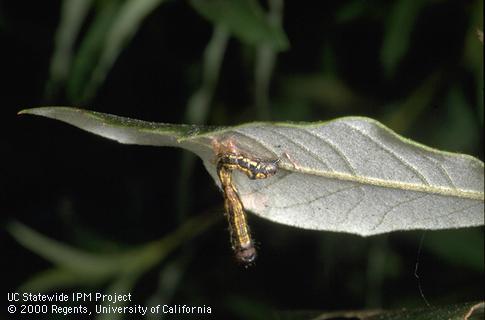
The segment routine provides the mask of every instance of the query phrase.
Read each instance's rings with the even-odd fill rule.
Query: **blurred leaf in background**
[[[399,63],[410,46],[411,36],[415,24],[415,20],[418,16],[420,10],[424,4],[422,0],[411,1],[403,0],[398,0],[391,4],[391,9],[386,19],[386,23],[384,28],[385,32],[381,52],[381,59],[383,66],[385,76],[389,78],[393,76]]]
[[[256,0],[251,0],[247,1],[241,0],[233,0],[229,1],[219,0],[191,0],[191,4],[197,12],[216,25],[223,25],[227,27],[231,33],[241,41],[247,44],[256,46],[262,44],[270,44],[275,50],[286,50],[289,45],[288,40],[281,26],[277,24],[271,23],[266,19],[264,11]]]
[[[68,98],[74,103],[80,103],[91,100],[123,49],[137,31],[145,18],[161,4],[163,0],[118,0],[96,1],[92,7],[92,1],[64,0],[60,23],[56,33],[56,44],[51,63],[50,77],[46,93],[47,97],[51,97],[57,92],[63,81],[67,79]],[[78,36],[79,31],[89,12],[93,8],[95,12],[95,17],[89,24],[88,32],[82,37],[80,46],[73,57],[73,47]]]
[[[160,263],[172,251],[213,224],[216,216],[212,215],[198,217],[186,222],[173,233],[159,240],[144,245],[138,248],[125,249],[122,253],[92,253],[77,249],[51,239],[18,222],[12,222],[7,228],[10,234],[21,244],[28,249],[38,254],[55,265],[55,267],[35,275],[21,286],[20,290],[24,292],[48,292],[60,288],[83,287],[87,285],[98,287],[112,280],[113,292],[131,292],[138,278],[149,269]]]

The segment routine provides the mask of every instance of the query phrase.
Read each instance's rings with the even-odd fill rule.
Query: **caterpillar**
[[[256,258],[257,254],[251,235],[244,207],[239,197],[237,190],[232,181],[232,171],[238,170],[244,173],[251,179],[264,179],[274,175],[277,171],[277,164],[279,160],[269,161],[265,161],[255,158],[250,158],[241,154],[231,153],[227,153],[218,155],[217,168],[217,173],[220,181],[224,197],[224,207],[229,226],[231,242],[232,247],[234,251],[236,260],[244,266],[248,266],[252,264]]]

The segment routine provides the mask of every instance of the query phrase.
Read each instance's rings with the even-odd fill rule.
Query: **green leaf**
[[[381,52],[381,59],[385,72],[387,76],[393,76],[397,66],[408,50],[411,36],[413,29],[414,23],[419,11],[424,3],[420,0],[410,1],[406,0],[401,0],[394,2],[386,23],[385,33]]]
[[[346,111],[350,109],[354,106],[361,106],[367,102],[341,80],[334,76],[328,76],[321,73],[311,74],[292,74],[291,77],[287,77],[282,80],[283,91],[287,97],[291,97],[295,98],[299,101],[308,101],[325,107],[326,108],[340,111]]]
[[[268,305],[264,304],[259,301],[250,299],[240,296],[229,296],[225,298],[224,304],[232,311],[230,312],[234,315],[239,319],[244,319],[261,320],[270,319],[274,312]]]
[[[79,48],[74,57],[67,85],[67,94],[70,101],[76,102],[80,102],[87,99],[86,90],[87,85],[90,81],[94,68],[97,64],[104,45],[108,31],[116,18],[119,11],[120,2],[116,1],[107,1],[102,3],[97,8],[96,14],[85,35],[82,40]]]
[[[91,99],[100,85],[104,80],[117,58],[139,28],[145,18],[161,4],[164,0],[127,0],[122,3],[110,1],[105,5],[101,7],[84,40],[75,61],[73,73],[71,77],[69,90],[70,96],[72,101],[85,101]]]
[[[47,260],[67,270],[71,270],[80,274],[90,275],[93,277],[106,277],[116,272],[119,268],[115,259],[111,259],[111,257],[99,255],[82,251],[49,238],[22,224],[17,222],[12,222],[6,227],[10,233],[20,244],[43,257]]]
[[[277,54],[276,50],[269,43],[263,43],[256,49],[256,58],[254,68],[254,96],[255,105],[259,119],[270,119],[270,96],[269,92],[271,79],[274,68],[276,64]],[[269,4],[269,11],[266,18],[269,24],[274,28],[281,28],[283,16],[283,0],[271,0],[267,3]]]
[[[55,42],[55,46],[50,65],[50,74],[46,89],[46,96],[50,97],[56,94],[60,86],[63,85],[70,71],[74,44],[83,23],[92,4],[92,0],[64,0],[63,3],[61,13],[61,20],[56,31]]]
[[[409,129],[414,124],[415,124],[420,115],[428,108],[432,105],[432,100],[443,79],[443,72],[437,71],[428,76],[418,87],[408,94],[404,100],[395,102],[387,106],[389,113],[385,116],[386,122],[388,125],[398,132],[403,132]]]
[[[432,307],[424,309],[405,309],[394,311],[373,310],[365,311],[347,311],[325,312],[321,313],[317,312],[279,312],[271,319],[286,320],[308,319],[331,320],[351,319],[356,320],[425,320],[436,319],[459,320],[474,320],[483,319],[484,311],[484,302],[478,303],[467,303],[456,305],[437,307]]]
[[[472,112],[473,108],[468,103],[463,88],[456,86],[450,86],[444,106],[444,117],[438,122],[440,126],[431,137],[432,141],[436,141],[436,145],[446,146],[460,151],[473,150],[479,142],[480,136],[480,130],[478,122],[476,120],[476,115]]]
[[[483,257],[484,249],[483,232],[479,229],[474,230],[450,230],[439,232],[434,232],[426,235],[426,240],[422,242],[424,247],[435,255],[436,255],[449,265],[457,265],[466,267],[478,273],[483,273],[484,265]]]
[[[194,152],[202,159],[207,170],[218,184],[215,160],[218,151],[213,147],[231,142],[234,150],[251,158],[272,161],[279,159],[277,174],[269,179],[251,180],[238,171],[234,175],[234,180],[244,206],[254,213],[272,221],[307,229],[347,232],[366,236],[400,230],[421,229],[445,229],[484,225],[484,187],[483,162],[471,156],[440,151],[403,138],[375,120],[361,117],[344,117],[327,122],[305,123],[253,123],[227,128],[162,124],[137,120],[66,107],[45,107],[25,110],[20,113],[39,115],[63,121],[93,133],[124,143],[163,146],[177,146]]]
[[[228,32],[224,26],[216,25],[213,31],[212,37],[208,43],[204,51],[203,64],[203,77],[201,86],[189,99],[185,116],[186,120],[192,123],[202,124],[206,122],[210,109],[209,109],[219,77],[220,70],[222,65],[224,54],[226,50],[229,38]]]
[[[216,220],[211,216],[202,215],[191,219],[187,221],[172,233],[156,241],[115,253],[94,253],[72,247],[47,237],[18,222],[12,222],[7,225],[7,230],[20,244],[56,265],[57,268],[38,274],[23,284],[21,288],[35,288],[47,291],[60,287],[67,287],[81,284],[95,285],[111,279],[135,279],[149,269],[162,260],[178,246],[184,243],[208,228]]]
[[[86,90],[85,94],[87,98],[92,97],[96,91],[98,87],[103,81],[117,58],[123,49],[137,31],[145,18],[159,6],[165,0],[128,0],[123,3],[120,9],[108,32],[97,64],[96,64],[90,79],[86,86]]]
[[[249,45],[255,46],[266,43],[274,47],[274,49],[279,51],[286,50],[289,46],[288,40],[281,26],[271,24],[266,18],[263,10],[257,1],[251,0],[192,0],[190,3],[196,11],[210,21],[215,25],[224,25],[241,41]]]
[[[56,289],[79,287],[88,286],[93,286],[101,284],[106,279],[103,277],[97,277],[94,275],[87,276],[86,274],[73,272],[72,270],[61,268],[52,268],[36,274],[22,284],[18,291],[25,292],[47,292]]]
[[[122,293],[126,294],[132,292],[137,279],[139,275],[126,275],[116,280],[107,290],[105,294],[113,296]],[[95,318],[98,320],[114,320],[126,318],[124,316],[124,312],[105,312],[97,314],[99,315]],[[130,302],[122,300],[114,304],[110,301],[107,300],[102,303],[102,307],[106,307],[108,308],[113,307],[117,309],[114,310],[120,310],[118,308],[122,308]],[[137,307],[131,306],[135,309]]]
[[[146,305],[151,306],[162,305],[171,303],[174,295],[181,286],[184,279],[185,273],[187,270],[189,259],[186,251],[176,258],[171,260],[164,265],[162,270],[160,270],[156,283],[157,287],[155,292],[146,300]],[[154,314],[147,314],[146,319],[151,320],[160,319],[160,315]]]
[[[477,106],[477,116],[483,127],[484,111],[484,93],[483,89],[484,87],[483,64],[483,0],[476,0],[473,5],[469,7],[470,16],[469,20],[469,27],[465,38],[463,62],[467,68],[474,74],[476,86],[475,88],[476,98],[473,104]]]
[[[347,23],[355,19],[360,17],[369,10],[369,4],[363,1],[358,0],[354,0],[349,2],[342,5],[342,7],[337,10],[335,16],[335,20],[339,23]]]

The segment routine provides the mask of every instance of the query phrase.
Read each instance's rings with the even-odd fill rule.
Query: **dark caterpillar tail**
[[[235,250],[235,257],[237,262],[245,267],[247,267],[251,266],[256,259],[257,255],[257,252],[253,244],[251,243],[252,244],[244,248],[239,248]]]

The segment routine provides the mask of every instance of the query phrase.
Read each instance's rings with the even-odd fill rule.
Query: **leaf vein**
[[[347,186],[347,187],[336,190],[329,193],[326,193],[313,199],[301,202],[293,203],[289,205],[285,206],[273,206],[273,208],[280,209],[287,209],[303,205],[308,205],[320,200],[329,196],[335,195],[341,192],[349,190],[356,188],[360,188],[358,184],[353,184],[355,185]]]
[[[347,123],[341,123],[344,125],[350,128],[361,135],[369,140],[400,162],[403,166],[410,170],[424,182],[422,183],[424,183],[429,186],[430,184],[429,182],[423,174],[418,170],[406,161],[400,156],[383,144],[377,141],[371,136],[357,128]]]
[[[295,141],[295,140],[288,137],[288,136],[281,132],[277,131],[273,129],[268,130],[272,132],[275,134],[280,136],[284,138],[288,141],[304,151],[326,167],[329,171],[330,170],[334,171],[326,161],[325,161],[320,157],[305,146],[299,142]]]
[[[396,204],[391,206],[382,214],[380,219],[378,223],[375,224],[373,228],[369,229],[374,232],[377,228],[381,226],[389,214],[396,209],[405,204],[407,204],[420,199],[427,197],[429,195],[421,195],[419,196],[414,198],[399,202]]]

